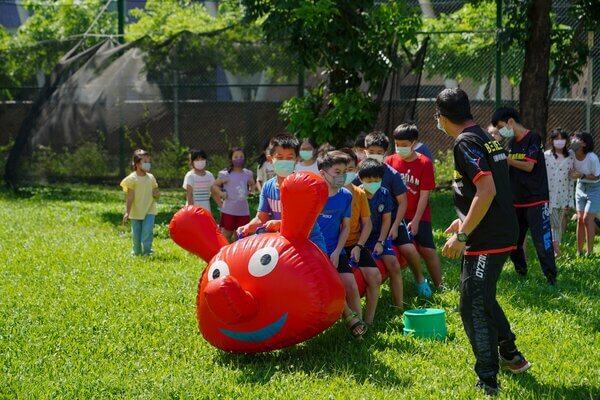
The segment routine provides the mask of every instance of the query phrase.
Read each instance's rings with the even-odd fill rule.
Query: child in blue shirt
[[[331,151],[319,157],[317,161],[320,173],[329,186],[329,198],[317,221],[323,235],[329,257],[339,274],[346,292],[346,304],[344,312],[345,321],[354,337],[361,337],[366,331],[366,325],[362,319],[362,312],[360,296],[352,268],[344,248],[350,229],[350,221],[352,205],[352,193],[343,187],[346,180],[346,171],[347,165],[350,160],[346,154],[340,151]]]
[[[388,190],[392,197],[392,220],[389,235],[395,245],[397,245],[402,255],[406,260],[413,274],[419,295],[428,298],[432,295],[431,289],[421,270],[421,257],[412,241],[405,223],[404,218],[408,203],[407,194],[406,196],[407,189],[400,174],[389,165],[384,164],[384,173],[382,179],[382,186]],[[385,155],[390,143],[389,138],[382,132],[376,131],[368,134],[365,138],[365,151],[366,157],[384,163]]]
[[[390,193],[382,184],[386,165],[372,158],[368,158],[359,165],[358,176],[367,195],[371,212],[372,230],[371,234],[364,246],[376,256],[381,258],[389,275],[391,289],[394,303],[397,308],[403,309],[403,283],[401,269],[400,265],[391,246],[391,241],[388,239],[390,227],[392,224],[393,201]]]
[[[280,195],[280,186],[286,177],[293,173],[297,161],[300,144],[297,138],[288,134],[281,134],[272,138],[269,144],[269,153],[268,160],[272,162],[276,176],[263,184],[256,216],[247,224],[238,228],[235,233],[246,235],[255,233],[256,229],[261,226],[265,226],[267,231],[278,231],[281,223],[281,215],[282,211]],[[318,224],[315,224],[312,231],[309,239],[319,247],[323,252],[327,253],[327,249]]]

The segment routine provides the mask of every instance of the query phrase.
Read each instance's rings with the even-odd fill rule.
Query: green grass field
[[[446,309],[449,338],[442,343],[403,337],[401,316],[392,310],[389,289],[385,285],[375,323],[363,342],[353,341],[341,322],[307,343],[271,353],[251,356],[227,354],[213,348],[198,334],[195,316],[196,286],[203,264],[169,240],[168,223],[173,213],[183,204],[183,191],[163,191],[155,231],[155,255],[150,258],[131,258],[129,229],[120,226],[124,202],[120,190],[82,186],[60,186],[0,193],[0,398],[159,398],[249,398],[434,399],[482,397],[474,388],[473,356],[457,311],[459,262],[443,260],[444,277],[449,290],[435,294],[430,302],[416,299],[411,274],[405,271],[405,296],[408,308],[429,306]],[[518,345],[534,366],[523,376],[500,375],[501,398],[524,399],[536,398],[599,399],[600,391],[600,259],[575,259],[572,222],[565,238],[565,255],[559,261],[559,290],[547,289],[537,261],[531,261],[530,276],[521,280],[508,263],[498,285],[499,298],[518,338]],[[437,245],[444,242],[443,229],[455,217],[449,192],[437,192],[432,198]]]

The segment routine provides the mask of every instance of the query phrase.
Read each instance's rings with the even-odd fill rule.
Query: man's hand
[[[451,234],[459,232],[461,225],[461,220],[459,219],[455,219],[451,224],[444,232],[446,234]]]
[[[158,188],[154,188],[152,192],[154,198],[157,199],[160,197],[160,192]]]
[[[128,221],[129,217],[129,214],[127,213],[125,213],[122,220],[122,225],[126,225]]]
[[[444,246],[442,250],[442,255],[448,258],[452,259],[456,259],[460,257],[465,247],[465,243],[459,241],[457,235],[453,234],[447,241]]]

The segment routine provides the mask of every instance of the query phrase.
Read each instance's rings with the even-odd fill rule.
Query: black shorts
[[[337,271],[339,273],[353,273],[352,267],[350,265],[349,259],[347,255],[342,252],[339,257]]]
[[[360,267],[370,267],[377,268],[377,265],[370,252],[364,247],[362,247],[360,253],[360,258],[357,263],[359,268]],[[345,247],[345,251],[348,257],[350,257],[352,249],[356,246],[347,246],[349,247]]]
[[[407,227],[407,223],[404,219],[402,223],[398,228],[398,236],[393,242],[395,245],[400,246],[408,244],[412,244],[412,240],[411,236],[408,231]],[[391,232],[390,235],[391,237]]]
[[[426,248],[435,249],[435,245],[433,235],[431,222],[427,221],[419,221],[419,229],[416,236],[409,235],[412,237],[413,241],[417,243],[421,247]],[[406,224],[410,223],[411,221],[407,219]]]

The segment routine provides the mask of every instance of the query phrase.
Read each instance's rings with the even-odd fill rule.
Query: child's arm
[[[360,216],[361,226],[361,232],[357,244],[353,248],[350,255],[352,259],[358,261],[360,258],[360,251],[364,246],[370,235],[372,230],[372,222],[370,217],[364,217]]]
[[[398,227],[402,224],[403,220],[407,207],[407,197],[406,192],[402,194],[397,196],[396,197],[398,203],[398,207],[395,219],[391,226],[390,236],[392,236],[392,239],[396,239],[398,232]]]
[[[347,240],[350,230],[350,218],[346,217],[342,219],[340,233],[338,239],[337,247],[335,249],[330,255],[330,259],[336,268],[338,267],[340,254]]]
[[[193,205],[193,189],[191,185],[186,185],[186,205]]]
[[[418,235],[419,224],[423,214],[428,204],[430,195],[430,190],[421,190],[419,196],[418,204],[416,209],[415,214],[412,220],[407,227],[410,233],[414,236]]]
[[[220,200],[225,200],[227,196],[226,192],[222,191],[221,189],[225,183],[220,180],[221,179],[216,179],[213,184],[211,188],[211,192],[215,197],[216,195],[215,200],[218,204],[217,198]]]
[[[389,212],[383,214],[382,219],[382,224],[378,240],[376,246],[375,244],[374,252],[379,255],[383,252],[383,245],[380,243],[386,240],[388,236],[391,223],[391,213]]]
[[[236,231],[237,235],[243,234],[246,235],[254,233],[256,229],[261,226],[266,224],[269,219],[269,214],[265,212],[258,211],[255,217],[247,224],[238,228]]]
[[[123,225],[126,225],[129,218],[129,215],[131,210],[135,195],[135,191],[132,189],[127,189],[126,202],[126,211],[123,217],[122,221]]]

